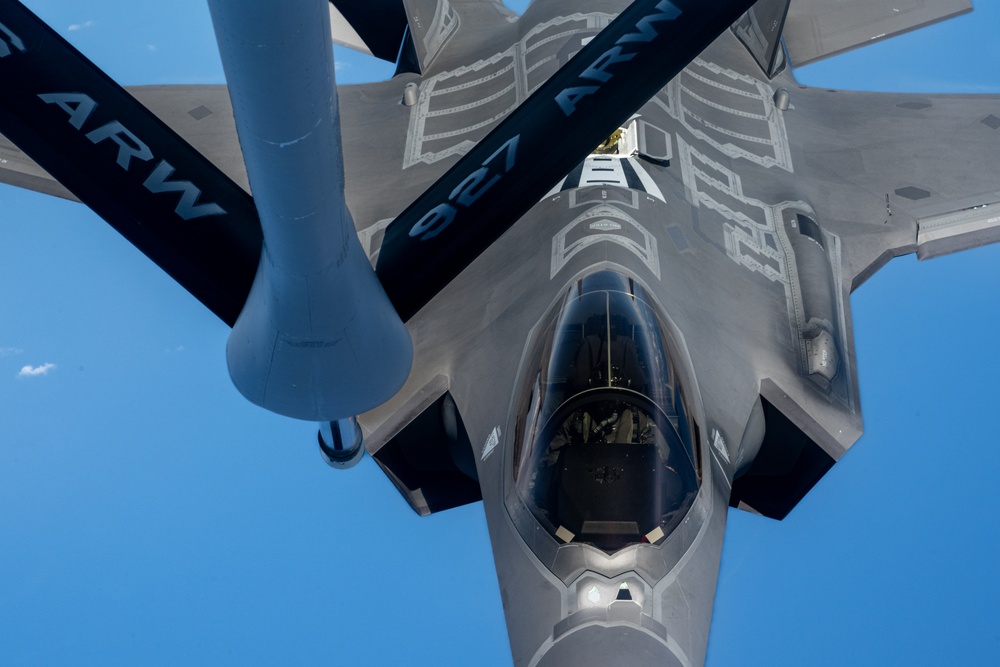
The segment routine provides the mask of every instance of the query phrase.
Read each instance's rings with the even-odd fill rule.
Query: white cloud
[[[157,49],[156,45],[152,44],[147,44],[147,49],[152,52],[155,52]]]
[[[0,357],[17,355],[23,353],[23,349],[11,347],[0,347]]]
[[[35,367],[28,365],[23,366],[19,372],[17,377],[32,377],[42,375],[47,375],[52,370],[56,368],[56,365],[52,363],[47,362],[39,366]]]
[[[334,62],[335,67],[335,71],[338,72],[343,71],[349,68],[349,64],[339,61]]]
[[[69,31],[76,31],[92,27],[96,23],[92,20],[88,20],[80,24],[71,24],[68,28]]]

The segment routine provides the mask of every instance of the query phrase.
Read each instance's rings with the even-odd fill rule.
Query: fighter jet
[[[3,133],[21,149],[8,148],[6,180],[89,204],[235,329],[226,352],[233,381],[248,399],[281,414],[324,422],[318,443],[329,464],[346,468],[362,454],[361,441],[415,510],[425,515],[482,498],[488,516],[515,664],[702,664],[727,504],[782,519],[858,437],[861,427],[848,294],[891,257],[913,251],[926,258],[992,241],[997,217],[996,98],[851,94],[801,88],[785,63],[801,63],[968,9],[967,3],[923,3],[909,11],[869,4],[855,13],[786,3],[717,3],[709,14],[695,3],[565,3],[536,1],[520,19],[487,2],[412,4],[395,55],[398,73],[387,83],[341,90],[330,87],[328,35],[312,39],[316,15],[258,15],[211,5],[231,89],[136,89],[152,119],[70,50],[53,55],[58,40],[13,5],[3,18],[5,80],[30,90],[4,103]],[[377,51],[387,30],[344,6],[332,14],[338,40]],[[304,99],[301,105],[274,102],[277,85],[299,86],[278,99]],[[347,215],[336,176],[345,170]]]

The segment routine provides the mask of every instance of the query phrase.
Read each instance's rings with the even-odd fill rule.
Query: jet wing
[[[751,470],[735,482],[731,502],[780,519],[796,504],[815,480],[861,436],[860,401],[848,295],[894,256],[916,252],[922,259],[1000,240],[1000,95],[922,95],[834,91],[801,87],[786,73],[773,83],[792,91],[788,110],[768,115],[784,126],[785,156],[765,174],[744,167],[741,180],[727,189],[743,197],[742,192],[770,192],[768,198],[800,199],[810,204],[807,214],[784,220],[786,236],[794,251],[797,278],[789,282],[802,292],[792,301],[800,329],[822,321],[840,322],[832,328],[841,370],[833,376],[829,394],[842,400],[816,400],[816,392],[802,389],[807,384],[786,373],[780,362],[763,362],[760,386],[768,433],[784,434],[792,424],[831,457],[789,457],[765,443]],[[682,156],[694,175],[688,178],[701,199],[718,208],[726,187],[712,187],[713,178],[702,165],[714,164],[692,152],[696,160]],[[733,255],[765,272],[771,253],[748,238],[734,239]],[[816,289],[813,279],[829,261],[831,284],[839,285],[832,295]],[[814,348],[799,364],[815,379],[823,369]],[[794,197],[774,189],[782,178],[789,178]],[[734,145],[723,145],[723,152],[735,152]],[[785,176],[774,170],[777,165],[790,172]],[[727,168],[716,162],[714,168],[728,174]],[[807,315],[799,317],[799,299]],[[840,305],[817,309],[823,303]]]
[[[382,238],[381,232],[392,219],[451,166],[454,161],[418,162],[403,168],[410,109],[399,103],[405,80],[339,87],[343,127],[350,128],[344,135],[348,203],[360,232],[364,249],[375,259]],[[127,87],[128,92],[236,184],[249,191],[248,179],[236,131],[228,89],[223,85],[164,85]],[[79,202],[75,196],[4,136],[0,134],[0,182]],[[396,132],[386,132],[384,128],[396,126]]]
[[[833,215],[827,226],[845,234],[845,268],[853,290],[893,255],[916,251],[921,259],[1000,241],[1000,95],[916,95],[799,89],[795,94],[794,108],[784,114],[795,161],[795,173],[813,185],[813,202]]]
[[[971,0],[838,0],[834,2],[827,0],[793,0],[789,9],[783,35],[790,59],[796,67],[905,32],[913,30],[972,10]]]
[[[226,87],[221,85],[172,85],[127,87],[127,91],[236,183],[249,190],[246,174],[236,133],[231,105]],[[74,196],[4,136],[0,135],[0,182],[76,201]]]
[[[0,128],[9,140],[93,210],[227,323],[236,321],[260,259],[261,239],[256,209],[248,193],[94,65],[20,3],[3,2],[0,47],[0,75],[5,85],[4,103],[0,112]],[[12,159],[4,157],[12,182],[59,194],[37,169],[9,150]],[[188,110],[197,117],[208,110],[199,106]]]
[[[400,103],[404,83],[392,81],[339,87],[344,127],[350,130],[344,134],[344,150],[347,155],[348,201],[369,253],[376,252],[382,236],[372,239],[380,220],[385,224],[447,170],[453,162],[418,163],[402,169],[410,110]],[[228,90],[225,85],[163,85],[126,87],[127,91],[234,182],[249,192],[249,185],[235,126]],[[76,197],[5,137],[0,134],[0,182],[75,201]],[[397,132],[385,132],[386,124],[397,126]],[[375,223],[376,229],[364,230]]]

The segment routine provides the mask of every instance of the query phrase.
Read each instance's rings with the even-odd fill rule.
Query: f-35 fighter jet
[[[798,85],[790,68],[970,10],[968,0],[881,1],[777,0],[535,0],[520,18],[494,0],[209,1],[228,85],[121,89],[15,0],[0,0],[1,180],[86,203],[233,328],[226,352],[232,381],[247,399],[278,414],[320,422],[319,447],[329,465],[346,469],[368,451],[418,514],[484,501],[515,665],[703,665],[728,506],[783,519],[863,432],[848,295],[895,255],[932,257],[1000,240],[1000,98],[831,92]],[[330,43],[341,43],[397,63],[388,82],[336,88]]]

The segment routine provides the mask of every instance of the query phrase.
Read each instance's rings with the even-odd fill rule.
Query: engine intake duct
[[[474,451],[456,403],[447,389],[448,378],[438,375],[397,412],[391,422],[385,424],[368,438],[377,446],[385,433],[388,437],[372,456],[414,510],[422,516],[482,500]]]
[[[809,431],[815,433],[816,425],[810,421],[806,414],[788,400],[786,395],[768,379],[762,383],[760,401],[765,422],[763,439],[751,465],[734,480],[729,503],[731,507],[747,510],[774,519],[784,519],[836,462]]]

